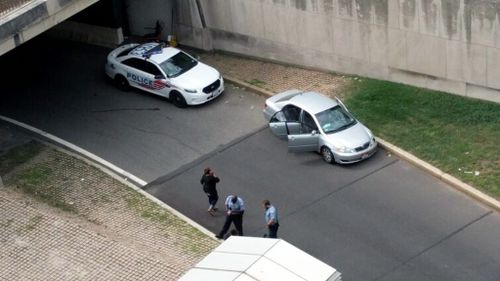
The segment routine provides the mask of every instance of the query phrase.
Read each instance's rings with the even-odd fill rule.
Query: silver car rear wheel
[[[321,148],[321,154],[324,161],[328,163],[332,163],[334,162],[334,158],[333,154],[329,148],[324,146],[324,147]]]

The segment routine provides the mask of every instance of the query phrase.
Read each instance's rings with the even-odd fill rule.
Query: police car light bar
[[[163,45],[164,44],[160,44],[156,46],[145,52],[144,52],[142,56],[146,58],[150,58],[150,56],[156,54],[160,54],[162,53]]]

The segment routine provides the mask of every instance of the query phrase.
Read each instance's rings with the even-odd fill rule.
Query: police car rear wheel
[[[179,93],[178,92],[174,92],[170,95],[170,99],[174,105],[180,108],[186,107],[187,105],[186,101],[183,96]]]
[[[126,78],[121,75],[117,75],[115,78],[115,82],[117,87],[121,90],[124,91],[128,91],[130,86],[129,85],[128,80],[127,82]]]

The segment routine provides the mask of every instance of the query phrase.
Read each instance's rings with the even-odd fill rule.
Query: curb
[[[377,137],[377,141],[382,147],[406,161],[428,173],[442,181],[450,185],[459,191],[479,202],[499,212],[500,212],[500,202],[494,198],[461,181],[458,179],[446,173],[406,151],[384,140]],[[229,76],[224,76],[224,79],[241,87],[244,87],[255,93],[264,97],[270,97],[274,95],[272,92],[265,90],[233,77]]]
[[[380,145],[387,150],[398,156],[406,161],[432,175],[442,181],[450,185],[459,191],[463,193],[485,205],[499,212],[500,212],[500,202],[494,198],[461,181],[453,176],[446,173],[426,162],[422,160],[410,153],[382,139],[378,138],[377,139]]]
[[[22,128],[32,133],[34,133],[50,141],[50,145],[63,152],[71,155],[98,169],[144,196],[161,207],[171,212],[176,216],[212,239],[218,241],[215,237],[215,234],[160,200],[145,191],[141,188],[147,184],[147,182],[103,159],[75,145],[46,132],[16,120],[0,115],[0,119],[6,122]]]
[[[7,122],[31,132],[49,140],[50,141],[68,149],[86,158],[96,162],[123,177],[119,179],[126,181],[130,180],[139,186],[143,186],[147,183],[143,180],[120,168],[107,161],[71,143],[57,137],[51,134],[41,130],[29,125],[7,117],[0,115],[0,120]]]
[[[233,84],[235,84],[238,86],[243,87],[252,92],[261,96],[266,97],[270,97],[274,95],[275,93],[250,84],[239,79],[229,76],[224,75],[224,80],[226,80]]]

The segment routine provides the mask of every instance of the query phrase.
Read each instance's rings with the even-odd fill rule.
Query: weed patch
[[[22,171],[17,175],[16,186],[26,193],[52,206],[68,212],[78,213],[76,208],[72,205],[66,202],[65,201],[61,189],[48,183],[53,175],[53,170],[46,166],[39,164]]]
[[[134,210],[142,217],[158,224],[161,229],[165,230],[166,237],[168,237],[168,233],[172,232],[172,229],[175,229],[175,232],[180,234],[184,239],[181,240],[182,248],[188,253],[197,255],[206,254],[206,246],[204,241],[206,241],[206,235],[201,232],[180,219],[170,212],[152,202],[142,195],[133,191],[129,191],[124,197],[124,199],[127,203],[128,207]]]
[[[11,171],[14,168],[26,162],[36,156],[42,149],[43,145],[35,141],[31,141],[27,143],[13,148],[9,150],[5,153],[0,156],[0,175],[4,175]]]
[[[183,222],[172,214],[166,210],[158,206],[146,198],[141,194],[135,192],[129,191],[124,199],[127,203],[128,207],[136,211],[142,217],[158,223],[167,225],[172,226],[179,226],[183,224]]]
[[[42,221],[43,217],[39,215],[36,216],[31,218],[30,218],[28,223],[25,225],[25,229],[28,231],[30,231],[36,228],[37,225]]]
[[[253,80],[245,81],[248,83],[257,87],[264,88],[264,87],[266,84],[267,83],[258,79],[251,79]]]

